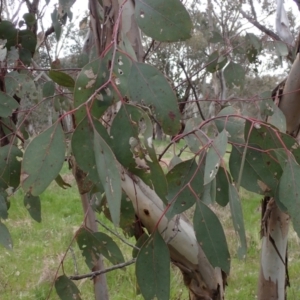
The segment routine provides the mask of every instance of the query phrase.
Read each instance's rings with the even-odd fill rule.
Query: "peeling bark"
[[[290,217],[279,209],[273,198],[264,197],[263,206],[264,208],[262,212],[263,216],[262,221],[262,236],[261,265],[258,284],[258,299],[261,300],[269,299],[273,300],[282,300],[286,299],[286,287],[288,283],[287,268],[287,245]]]

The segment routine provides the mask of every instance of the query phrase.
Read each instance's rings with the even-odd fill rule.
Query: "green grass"
[[[9,211],[9,219],[4,221],[11,233],[14,243],[14,251],[9,251],[2,247],[0,249],[0,300],[23,299],[41,300],[46,299],[60,262],[73,237],[75,232],[80,226],[83,219],[81,203],[75,186],[71,176],[65,168],[63,174],[65,179],[72,182],[72,188],[66,190],[60,189],[54,182],[50,187],[41,197],[42,205],[42,223],[37,223],[31,219],[23,205],[23,194],[19,190],[11,199],[11,207]],[[243,299],[255,299],[259,266],[260,240],[260,203],[261,197],[242,190],[243,208],[248,245],[248,256],[243,260],[238,260],[236,255],[237,243],[228,208],[222,209],[216,207],[216,211],[224,227],[232,258],[231,272],[226,290],[226,299],[234,300]],[[133,299],[142,299],[141,295],[136,297],[136,282],[134,264],[123,270],[119,270],[107,273],[107,280],[109,288],[110,298],[114,300]],[[288,299],[299,299],[300,291],[300,279],[298,275],[300,271],[299,252],[299,241],[294,231],[291,229],[289,244],[289,271],[291,287],[288,291]],[[187,289],[183,285],[181,275],[177,268],[172,266],[171,293],[171,299],[188,299]],[[90,280],[86,279],[76,283],[81,291],[83,300],[93,299],[92,284]],[[76,244],[74,242],[72,246],[78,267],[79,273],[85,273],[89,271]],[[69,251],[63,265],[67,275],[74,275],[74,259]],[[114,238],[123,251],[126,260],[131,259],[132,249]],[[170,160],[173,155],[173,145],[168,152],[165,159]],[[111,228],[113,228],[110,222],[98,215],[99,219]],[[53,289],[50,299],[59,299]],[[182,155],[184,159],[191,157],[190,153],[186,152]],[[156,143],[160,151],[166,143]],[[175,145],[177,154],[182,145],[180,143]],[[110,264],[105,261],[106,267]],[[133,238],[130,243],[135,243]],[[58,274],[62,274],[61,268]]]

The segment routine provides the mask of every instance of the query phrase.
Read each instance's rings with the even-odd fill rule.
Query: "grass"
[[[71,176],[65,168],[63,174],[65,180],[72,182],[72,188],[64,190],[53,183],[45,193],[41,195],[42,207],[42,223],[37,223],[30,218],[23,204],[23,194],[19,190],[11,199],[11,207],[9,211],[9,219],[4,221],[11,233],[14,243],[14,251],[9,251],[0,247],[0,300],[22,299],[41,300],[46,299],[60,262],[73,237],[75,232],[81,225],[83,218],[80,200]],[[241,299],[255,299],[257,281],[259,266],[260,240],[259,232],[260,208],[261,196],[242,191],[243,208],[248,245],[248,256],[243,260],[238,260],[236,256],[237,243],[228,209],[216,209],[219,216],[224,226],[232,258],[231,272],[226,290],[226,299],[234,300]],[[142,299],[141,295],[136,297],[136,284],[134,264],[123,270],[118,270],[107,274],[107,280],[109,288],[110,298],[114,300],[133,299]],[[288,299],[299,299],[300,291],[300,279],[298,275],[300,270],[299,249],[299,241],[294,231],[291,229],[289,243],[289,271],[291,286],[288,291]],[[188,299],[187,289],[183,285],[180,272],[172,265],[171,294],[171,300]],[[76,283],[81,291],[83,300],[93,299],[92,284],[90,280],[86,279]],[[75,242],[72,247],[78,266],[79,273],[85,273],[89,271]],[[64,263],[65,274],[74,275],[74,260],[71,252],[68,252]],[[131,259],[131,248],[114,238],[122,250],[126,259]],[[173,157],[173,149],[169,149],[165,157],[167,162]],[[112,229],[111,223],[98,214],[99,219]],[[53,290],[49,299],[59,299]],[[159,154],[165,143],[157,144]],[[177,154],[182,145],[180,143],[175,145]],[[191,154],[184,154],[184,158],[189,158]],[[106,267],[110,264],[105,260]],[[135,243],[133,238],[130,243]],[[59,269],[59,274],[63,273]]]

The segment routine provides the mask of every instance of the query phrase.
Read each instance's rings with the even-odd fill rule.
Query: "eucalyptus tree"
[[[52,24],[49,29],[39,32],[38,23],[44,15],[43,3],[38,0],[26,1],[27,10],[18,23],[2,17],[0,24],[0,36],[3,41],[1,52],[0,153],[0,205],[0,242],[8,249],[12,249],[12,239],[4,221],[8,216],[10,190],[21,186],[24,191],[24,204],[35,221],[41,221],[40,195],[54,179],[61,186],[66,185],[59,174],[63,165],[67,161],[74,174],[83,206],[85,222],[76,232],[74,237],[91,272],[78,275],[65,274],[63,267],[55,282],[56,291],[61,299],[81,299],[80,291],[74,281],[89,277],[94,279],[95,299],[109,299],[104,273],[135,263],[136,278],[144,299],[170,299],[170,262],[178,267],[181,271],[191,299],[225,299],[226,279],[230,272],[230,255],[221,221],[203,198],[207,197],[221,207],[229,206],[239,245],[236,253],[243,259],[247,253],[247,243],[239,191],[241,187],[265,196],[262,227],[264,250],[271,254],[263,252],[259,294],[260,299],[285,299],[286,242],[289,217],[299,235],[299,197],[298,184],[300,151],[296,136],[298,132],[298,85],[298,54],[285,85],[270,93],[256,95],[255,104],[257,111],[255,115],[243,114],[235,107],[226,104],[214,117],[193,118],[182,132],[180,103],[169,81],[163,73],[149,63],[144,63],[146,50],[141,36],[147,36],[153,40],[152,47],[159,43],[181,42],[193,36],[196,41],[205,17],[201,13],[195,28],[186,8],[179,0],[89,1],[89,33],[83,48],[80,68],[63,69],[59,61],[47,49],[47,41],[51,33],[60,41],[62,29],[72,17],[73,0],[60,0],[51,15]],[[239,3],[214,1],[208,1],[207,25],[213,34],[207,45],[207,61],[198,63],[214,78],[218,99],[224,104],[228,98],[226,90],[244,86],[247,68],[243,61],[255,67],[263,48],[262,39],[249,32],[233,38],[227,21],[237,22],[240,13],[248,17]],[[166,149],[179,140],[183,139],[193,156],[186,161],[174,156],[166,174],[159,163],[165,152],[157,154],[153,142],[153,115],[166,134],[174,137]],[[95,213],[104,210],[111,221],[136,237],[137,241],[132,259],[126,262],[121,250],[109,236],[98,230]],[[35,57],[41,46],[45,47],[51,66],[40,68]],[[279,53],[293,59],[293,51],[278,38],[275,44]],[[193,207],[194,214],[192,222],[185,217],[184,212]],[[186,53],[181,59],[182,70],[189,62],[190,54]],[[229,143],[231,147],[228,167],[224,158]],[[109,260],[115,267],[105,269],[102,257]],[[188,74],[185,79],[193,89],[192,74]],[[213,28],[217,13],[220,27]],[[211,124],[215,130],[209,133],[204,129]],[[128,218],[135,225],[128,228]],[[279,275],[274,273],[276,267],[280,268]],[[278,234],[283,227],[283,235]]]

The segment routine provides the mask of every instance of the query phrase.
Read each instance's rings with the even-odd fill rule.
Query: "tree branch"
[[[197,106],[202,119],[205,121],[205,118],[202,111],[200,106],[198,102],[198,98],[195,88],[192,83],[186,71],[183,63],[181,62],[180,61],[179,65],[182,69],[186,77],[188,82],[191,87],[196,101],[195,101]]]
[[[124,239],[118,234],[109,228],[104,224],[101,221],[97,220],[95,221],[98,223],[108,231],[112,234],[116,236],[118,238],[124,243],[129,246],[133,248],[133,249],[140,250],[140,248],[136,247],[137,246],[131,244]]]
[[[253,19],[246,13],[241,9],[240,11],[243,17],[245,18],[252,24],[263,32],[269,36],[274,40],[279,41],[281,41],[280,37],[275,33],[261,24],[257,21]]]
[[[246,13],[241,9],[240,11],[243,17],[245,18],[252,24],[260,30],[272,38],[273,40],[278,41],[282,41],[278,35],[272,31],[261,24],[257,21],[253,19]],[[288,52],[289,50],[287,57],[290,62],[293,62],[293,55],[292,55],[290,47],[288,47]]]
[[[136,262],[136,258],[135,258],[131,260],[126,262],[115,265],[111,267],[107,268],[106,269],[93,272],[85,274],[79,275],[70,276],[69,279],[74,280],[80,280],[86,278],[93,278],[100,275],[117,269],[123,268],[132,264]]]

